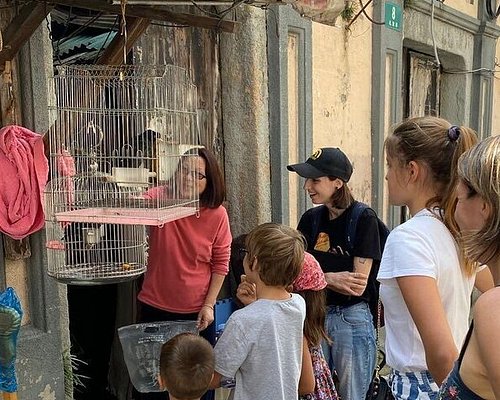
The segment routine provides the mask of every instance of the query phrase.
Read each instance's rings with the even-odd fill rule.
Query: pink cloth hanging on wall
[[[14,125],[10,125],[0,129],[0,231],[16,239],[21,239],[41,229],[44,225],[44,216],[42,204],[43,192],[48,176],[48,162],[45,156],[42,136],[23,127]]]

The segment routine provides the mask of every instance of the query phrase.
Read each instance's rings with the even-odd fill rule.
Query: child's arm
[[[215,370],[211,381],[209,387],[209,389],[215,389],[220,387],[221,385],[221,381],[222,375],[217,372]]]
[[[302,365],[301,373],[299,381],[299,395],[304,395],[308,394],[313,393],[316,385],[313,368],[311,355],[309,351],[307,340],[304,335],[303,342]]]

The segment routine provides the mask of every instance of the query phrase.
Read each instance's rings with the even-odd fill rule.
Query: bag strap
[[[350,215],[349,220],[346,226],[346,238],[348,247],[351,252],[354,250],[355,239],[358,221],[361,215],[369,206],[359,201],[354,201]]]
[[[386,357],[384,352],[381,347],[379,337],[380,339],[379,332],[381,327],[381,323],[382,305],[380,298],[378,298],[377,307],[376,335],[376,355],[377,359],[374,374],[374,376],[378,378],[381,369],[385,366],[386,362]]]
[[[473,329],[473,325],[474,321],[472,320],[468,331],[466,337],[462,346],[458,360],[458,368],[460,368],[463,360],[464,355],[469,343],[470,339],[472,335]]]

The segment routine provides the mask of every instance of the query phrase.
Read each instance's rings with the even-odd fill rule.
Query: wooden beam
[[[0,69],[3,70],[5,62],[12,60],[23,45],[40,25],[53,7],[53,5],[50,5],[43,2],[30,2],[23,7],[6,28],[3,34],[3,48],[0,52]]]
[[[101,56],[97,62],[98,64],[115,65],[121,65],[124,61],[124,46],[126,46],[126,53],[128,53],[134,44],[146,30],[150,23],[149,19],[133,17],[126,17],[127,36],[127,40],[125,44],[125,37],[121,35],[117,34]]]
[[[239,23],[231,21],[220,20],[216,18],[185,13],[174,13],[162,7],[127,5],[125,9],[126,16],[150,19],[155,20],[166,21],[178,24],[198,27],[208,29],[217,29],[226,32],[232,33],[237,30]],[[94,10],[112,14],[121,15],[121,6],[109,4],[104,0],[51,0],[53,3],[70,6]]]

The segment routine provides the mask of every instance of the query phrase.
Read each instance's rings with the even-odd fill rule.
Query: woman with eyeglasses
[[[149,236],[148,268],[144,276],[144,282],[138,296],[140,303],[140,322],[179,320],[195,320],[200,331],[205,329],[214,321],[214,305],[228,270],[230,254],[231,236],[227,211],[222,204],[225,197],[225,187],[222,172],[214,155],[204,147],[189,151],[194,156],[184,158],[178,169],[175,181],[179,189],[174,191],[182,198],[188,197],[195,191],[199,192],[200,210],[198,214],[167,223],[162,227],[152,227]],[[155,394],[149,394],[143,399],[154,399]],[[160,392],[159,398],[164,399],[166,394]],[[159,187],[158,190],[168,190],[168,187]],[[154,192],[148,195],[154,199]]]

